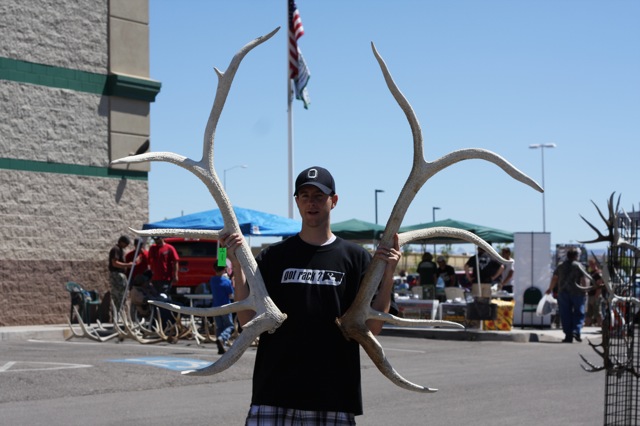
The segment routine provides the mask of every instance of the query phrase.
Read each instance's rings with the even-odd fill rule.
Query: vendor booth
[[[301,228],[301,221],[287,218],[259,211],[237,207],[232,207],[236,216],[243,235],[248,236],[279,236],[283,237],[297,234]],[[215,209],[191,214],[156,222],[144,224],[142,229],[183,229],[206,230],[221,230],[224,226],[222,215],[219,209]]]

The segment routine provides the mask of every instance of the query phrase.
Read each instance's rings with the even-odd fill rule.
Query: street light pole
[[[440,210],[442,208],[438,207],[432,207],[432,222],[435,222],[435,214],[436,210]],[[434,257],[436,254],[436,244],[433,245]]]
[[[377,226],[378,222],[378,193],[381,193],[385,191],[380,189],[376,189],[374,190],[375,196],[375,223]]]
[[[546,217],[545,196],[546,190],[544,174],[545,169],[544,164],[544,148],[555,148],[557,145],[554,143],[550,143],[548,144],[533,144],[529,145],[529,149],[540,149],[541,153],[542,182],[542,186],[543,190],[542,195],[542,208],[543,228],[543,232],[546,232]]]
[[[223,174],[223,188],[226,192],[226,172],[237,168],[248,168],[248,165],[244,164],[245,165],[236,165],[226,169],[224,169]]]

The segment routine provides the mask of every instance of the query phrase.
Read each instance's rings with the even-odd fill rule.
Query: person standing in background
[[[580,250],[576,248],[570,248],[567,253],[567,258],[554,271],[549,287],[545,293],[550,294],[558,286],[558,305],[562,327],[565,336],[564,343],[572,343],[574,339],[581,343],[581,331],[584,323],[586,298],[585,292],[577,286],[586,286],[586,281],[585,274],[588,274],[582,267],[578,260],[580,254]]]
[[[601,309],[602,291],[604,287],[604,283],[600,269],[595,259],[590,257],[588,261],[588,271],[592,278],[592,283],[594,284],[594,288],[588,292],[588,298],[586,310],[585,326],[594,326],[601,327],[603,318]]]
[[[437,266],[433,261],[433,257],[431,253],[425,252],[422,257],[422,261],[420,263],[417,268],[417,272],[420,276],[419,285],[424,286],[428,285],[435,286],[437,277]]]
[[[140,247],[138,251],[138,255],[135,259],[135,263],[132,268],[128,268],[126,272],[128,277],[131,270],[133,268],[133,273],[131,277],[131,282],[133,282],[136,277],[145,273],[149,269],[149,265],[148,250],[146,250],[144,242],[141,239],[137,238],[134,241],[134,249],[125,254],[125,262],[133,264],[136,252],[136,248]]]
[[[503,264],[504,268],[500,278],[498,289],[510,293],[514,292],[513,282],[514,268],[513,263],[506,263],[508,264]],[[507,247],[503,247],[501,251],[501,255],[504,259],[509,260],[511,259],[511,250]]]
[[[109,279],[111,291],[111,299],[117,309],[120,309],[128,283],[128,279],[125,273],[126,268],[130,268],[133,264],[130,262],[125,262],[125,256],[124,249],[128,247],[131,243],[130,239],[126,235],[122,235],[111,249],[109,253],[109,260],[108,264],[109,274]],[[117,316],[116,313],[114,313],[114,322]]]
[[[212,307],[219,307],[231,303],[234,295],[234,291],[232,283],[227,274],[227,268],[224,266],[219,266],[215,263],[214,267],[216,274],[211,278],[209,283],[212,296]],[[216,333],[216,342],[218,349],[218,354],[225,354],[225,346],[230,346],[229,341],[234,329],[232,313],[220,315],[214,317]]]
[[[178,282],[179,257],[174,247],[165,242],[163,237],[154,237],[155,244],[150,247],[148,254],[150,265],[152,272],[152,283],[157,292],[168,295],[171,286],[173,282]]]
[[[448,265],[446,260],[444,256],[438,256],[437,261],[437,269],[438,279],[442,279],[445,288],[448,287],[456,287],[458,283],[457,282],[457,278],[455,272],[455,270],[452,266]]]

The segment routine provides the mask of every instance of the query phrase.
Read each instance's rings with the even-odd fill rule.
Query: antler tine
[[[255,47],[270,39],[281,28],[278,27],[269,33],[255,39],[243,46],[240,50],[232,59],[226,72],[222,72],[215,68],[214,69],[218,77],[218,84],[214,101],[205,130],[203,145],[203,155],[200,161],[196,161],[177,154],[168,152],[148,153],[126,157],[112,161],[111,164],[138,163],[152,161],[161,161],[173,163],[188,170],[198,177],[207,187],[220,209],[226,225],[234,229],[239,228],[230,204],[214,168],[214,161],[213,151],[215,132],[224,105],[237,70],[243,58]]]
[[[417,118],[410,104],[395,83],[384,61],[375,48],[375,44],[371,43],[374,55],[380,67],[389,90],[406,116],[413,134],[413,164],[406,182],[401,191],[386,225],[380,245],[391,246],[394,236],[398,231],[407,210],[417,193],[427,180],[439,171],[457,162],[468,159],[483,159],[498,165],[511,176],[537,190],[542,191],[538,184],[498,155],[485,150],[469,149],[456,151],[433,162],[427,162],[424,158],[422,132]],[[399,376],[388,363],[381,347],[376,339],[366,326],[365,321],[373,317],[386,321],[390,318],[372,310],[370,304],[377,290],[384,272],[385,264],[382,260],[374,259],[368,269],[354,301],[345,314],[336,321],[346,338],[355,340],[362,346],[381,372],[399,386],[410,390],[429,392],[434,390],[414,384]]]
[[[597,204],[592,200],[590,200],[591,202],[595,207],[598,213],[601,218],[605,223],[607,226],[608,228],[609,226],[609,218],[606,218]],[[613,194],[610,196],[613,197]],[[607,204],[610,205],[610,202]]]
[[[240,49],[232,59],[226,71],[222,72],[215,68],[214,69],[219,78],[217,90],[209,120],[206,127],[203,146],[203,159],[208,158],[211,160],[210,169],[213,170],[213,141],[215,134],[216,127],[236,73],[242,60],[252,49],[268,40],[279,31],[280,27],[278,27],[266,35],[257,38],[248,43]]]
[[[252,310],[257,309],[257,305],[253,299],[246,299],[241,301],[231,303],[217,307],[208,307],[204,308],[200,307],[191,307],[178,305],[168,302],[150,300],[149,303],[161,308],[184,315],[189,315],[209,317],[223,315],[237,312],[245,310]]]
[[[423,136],[419,122],[409,102],[396,85],[391,75],[385,62],[378,52],[373,41],[371,45],[374,55],[382,71],[386,83],[392,95],[404,113],[409,122],[413,137],[413,145],[414,149],[413,166],[414,168],[418,167],[424,162],[423,147]]]
[[[612,218],[615,213],[617,216],[617,213],[620,209],[621,194],[619,194],[617,200],[615,209],[613,209],[613,205],[610,210],[611,216]],[[613,194],[616,194],[614,193],[616,192],[612,193],[612,202],[613,200]]]
[[[488,243],[476,235],[468,231],[456,228],[448,227],[434,227],[432,228],[428,228],[410,231],[399,234],[399,243],[401,246],[413,241],[431,238],[443,237],[460,239],[476,245],[484,249],[491,257],[500,262],[506,264],[515,262],[513,259],[505,259]]]
[[[593,343],[590,339],[587,339],[587,342],[590,347],[601,357],[604,359],[605,354],[604,347],[602,342],[598,344]],[[599,350],[602,346],[603,350]]]
[[[580,270],[584,278],[592,284],[588,286],[583,286],[579,283],[575,283],[578,288],[586,292],[588,292],[593,290],[598,287],[593,278],[580,264],[579,266]]]
[[[221,231],[219,230],[197,230],[173,228],[144,230],[138,230],[131,228],[128,229],[135,234],[142,237],[154,237],[170,235],[179,237],[192,238],[218,239]]]
[[[591,372],[589,373],[598,372],[603,370],[606,368],[603,366],[597,366],[593,364],[589,361],[581,354],[578,355],[582,358],[582,360],[590,367],[588,368],[582,365],[580,366],[587,372]]]
[[[225,370],[234,364],[251,345],[262,332],[269,331],[263,328],[259,329],[262,318],[257,316],[243,326],[242,332],[222,357],[212,364],[201,369],[193,370],[186,370],[181,373],[185,375],[204,376],[216,374]]]
[[[588,241],[579,241],[579,242],[584,244],[607,241],[606,242],[612,241],[610,236],[605,236],[592,224],[581,215],[579,215],[588,226],[597,233],[598,237],[595,239]]]

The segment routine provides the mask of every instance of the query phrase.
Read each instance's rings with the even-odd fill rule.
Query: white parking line
[[[15,363],[16,362],[9,362],[2,366],[0,368],[0,372],[2,372],[6,371],[12,367]]]
[[[68,369],[87,368],[92,367],[92,365],[78,364],[61,363],[47,362],[24,362],[10,361],[0,368],[0,373],[22,372],[33,371],[57,370]],[[31,365],[46,365],[41,367],[16,368],[12,368],[13,366],[18,364]]]
[[[90,341],[52,341],[33,339],[26,340],[31,343],[59,344],[64,345],[89,345],[94,346],[98,344],[102,344],[106,347],[111,347],[121,351],[123,345],[132,348],[140,348],[146,350],[169,351],[173,352],[182,350],[190,352],[201,352],[217,356],[217,347],[213,345],[209,347],[185,346],[180,344],[150,345],[141,345],[140,343],[133,341],[127,342],[127,341],[111,345],[107,342],[101,343]],[[248,350],[243,354],[255,355],[256,351],[254,350]]]

